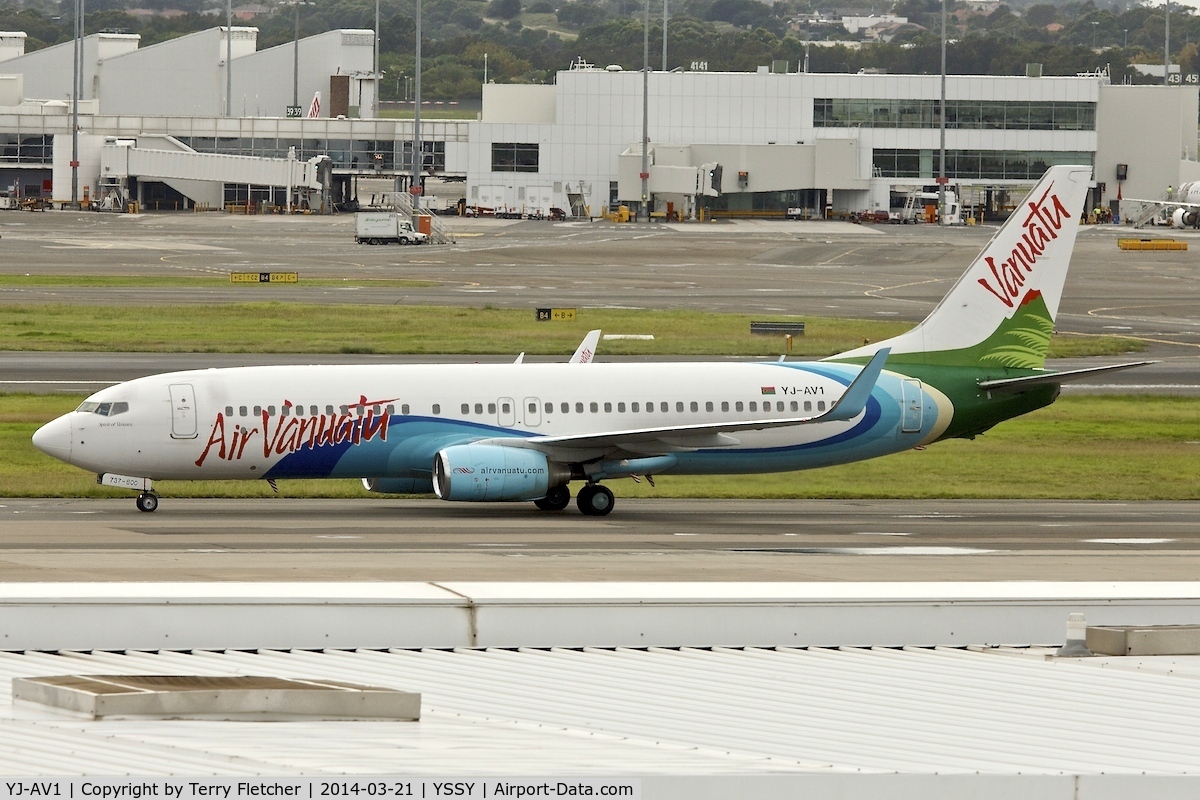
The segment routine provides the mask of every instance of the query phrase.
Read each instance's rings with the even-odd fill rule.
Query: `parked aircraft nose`
[[[70,461],[72,446],[72,429],[69,415],[63,415],[41,427],[33,434],[32,443],[36,448],[49,455],[66,462]]]

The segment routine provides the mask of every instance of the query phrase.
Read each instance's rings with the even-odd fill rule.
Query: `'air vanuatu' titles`
[[[386,405],[394,400],[368,401],[365,396],[360,396],[359,401],[345,409],[348,413],[274,417],[264,408],[261,413],[262,429],[226,421],[224,413],[218,412],[206,444],[195,464],[199,467],[212,455],[227,461],[240,460],[251,441],[257,437],[261,439],[263,458],[269,458],[274,454],[283,455],[307,448],[337,445],[346,442],[355,445],[377,439],[386,442],[389,421],[392,416]],[[294,407],[289,400],[282,405],[285,410]],[[375,407],[384,406],[379,414],[375,413]]]
[[[986,278],[979,278],[977,282],[1009,308],[1013,307],[1028,276],[1048,243],[1058,238],[1058,232],[1062,227],[1064,220],[1070,220],[1072,216],[1056,194],[1050,195],[1054,188],[1052,183],[1037,201],[1028,203],[1029,213],[1022,223],[1022,233],[1007,259],[997,264],[992,255],[984,256],[995,281],[995,286]]]

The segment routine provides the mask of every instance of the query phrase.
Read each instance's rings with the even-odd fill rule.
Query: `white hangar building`
[[[373,119],[375,76],[371,73],[372,31],[334,31],[300,40],[299,103],[306,108],[317,90],[324,99],[319,119],[291,119],[293,46],[256,51],[256,28],[216,28],[144,48],[128,35],[94,34],[85,41],[85,87],[80,108],[81,147],[78,184],[92,188],[122,186],[124,198],[143,200],[143,207],[186,208],[195,203],[281,202],[285,185],[313,179],[277,162],[255,172],[244,158],[283,162],[291,151],[300,165],[328,155],[333,202],[353,202],[355,177],[393,177],[403,190],[412,171],[413,121]],[[815,212],[887,209],[899,192],[930,186],[938,174],[940,77],[933,75],[776,74],[763,67],[755,73],[654,72],[649,75],[648,186],[653,210],[688,215],[701,205],[713,211],[772,214],[799,207]],[[1068,77],[952,76],[947,79],[946,176],[968,203],[1002,210],[1009,190],[1017,197],[1051,164],[1084,163],[1096,166],[1095,206],[1128,197],[1160,198],[1167,187],[1200,178],[1197,150],[1198,101],[1196,87],[1115,86],[1104,73]],[[642,73],[582,66],[559,72],[553,85],[485,85],[479,121],[424,120],[420,131],[423,173],[463,181],[467,205],[543,214],[553,207],[597,216],[604,206],[641,202]],[[24,35],[0,32],[0,188],[70,200],[70,43],[23,55]],[[232,109],[224,115],[226,35],[234,44]],[[138,151],[189,153],[223,158],[138,156]],[[1125,165],[1125,179],[1118,185],[1118,165]]]

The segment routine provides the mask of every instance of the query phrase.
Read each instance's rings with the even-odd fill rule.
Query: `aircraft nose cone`
[[[64,415],[40,427],[33,435],[32,442],[35,447],[46,454],[66,462],[70,461],[72,446],[72,430],[69,416]]]

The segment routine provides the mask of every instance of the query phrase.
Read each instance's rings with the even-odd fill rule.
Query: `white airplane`
[[[1184,183],[1170,192],[1165,198],[1157,200],[1145,200],[1128,197],[1125,202],[1141,203],[1146,208],[1156,208],[1155,216],[1165,210],[1167,223],[1173,228],[1200,228],[1200,181]]]
[[[34,433],[33,444],[45,453],[98,474],[100,483],[139,490],[137,508],[151,512],[159,506],[153,480],[210,479],[360,478],[370,492],[432,493],[446,501],[532,501],[543,510],[563,510],[570,502],[569,483],[580,482],[576,504],[585,515],[607,515],[615,505],[612,491],[601,481],[655,475],[757,473],[806,469],[888,455],[951,437],[974,437],[1002,421],[1053,403],[1063,382],[1138,363],[1054,373],[1043,367],[1090,179],[1090,166],[1053,166],[926,320],[908,333],[815,362],[703,363],[589,363],[599,332],[591,332],[569,364],[280,366],[186,371],[146,377],[104,389]]]

